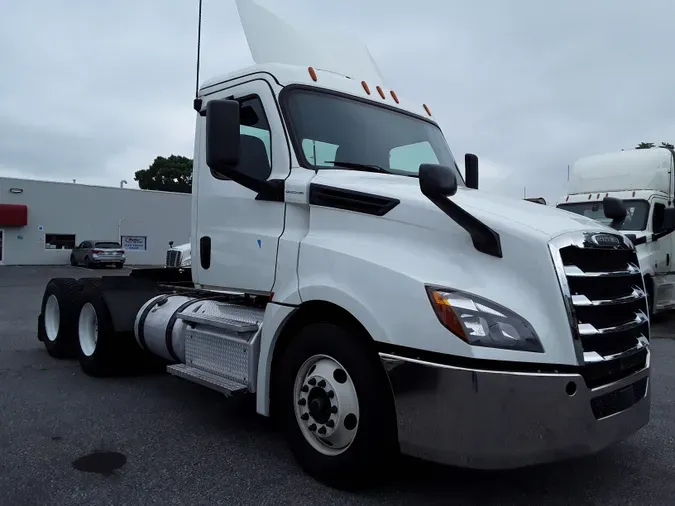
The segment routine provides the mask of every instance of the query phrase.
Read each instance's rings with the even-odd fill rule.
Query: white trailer
[[[363,50],[351,57],[319,49],[321,38],[300,44],[284,30],[275,30],[273,18],[252,3],[239,0],[240,14],[258,65],[203,83],[195,101],[196,114],[191,248],[196,258],[190,269],[135,270],[127,277],[51,280],[45,289],[38,334],[50,354],[60,357],[76,356],[87,375],[106,375],[155,362],[171,374],[230,395],[254,395],[258,414],[276,417],[301,468],[322,482],[341,487],[360,486],[385,473],[400,452],[443,463],[482,469],[512,468],[591,454],[633,434],[648,423],[650,410],[649,325],[642,276],[631,267],[638,261],[632,242],[599,222],[549,208],[478,191],[478,158],[467,154],[464,178],[428,106],[404,99],[382,84]],[[250,30],[258,19],[266,25]]]
[[[614,198],[622,200],[627,210],[626,218],[616,228],[636,243],[640,267],[645,279],[651,314],[675,308],[675,272],[673,256],[675,252],[675,236],[671,233],[665,218],[667,213],[672,213],[675,188],[673,183],[675,155],[672,150],[662,148],[620,151],[585,157],[575,162],[571,167],[567,193],[557,204],[558,208],[591,218],[609,225],[613,219],[606,216],[603,202],[604,198]]]

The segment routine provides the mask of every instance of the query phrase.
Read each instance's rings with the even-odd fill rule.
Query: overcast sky
[[[564,194],[568,165],[581,156],[636,146],[640,142],[675,142],[675,67],[673,63],[675,4],[672,0],[598,0],[592,1],[480,0],[473,3],[454,0],[343,0],[337,1],[273,0],[275,13],[317,26],[329,19],[334,27],[357,35],[368,45],[388,83],[399,95],[429,103],[459,161],[468,150],[481,158],[481,186],[486,189],[520,198],[526,185],[528,196],[543,196],[552,201]],[[0,175],[115,185],[125,178],[132,187],[134,171],[148,166],[157,155],[181,154],[192,157],[194,80],[197,0],[117,0],[110,2],[75,0],[5,0],[0,9]],[[202,80],[252,63],[233,0],[204,0]]]

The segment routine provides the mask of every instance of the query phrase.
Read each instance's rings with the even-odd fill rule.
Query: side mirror
[[[449,167],[443,165],[433,164],[421,164],[419,170],[419,183],[421,191],[424,195],[430,198],[436,198],[444,196],[451,196],[455,194],[457,190],[457,179],[456,172]]]
[[[174,241],[169,241],[169,247],[172,248],[174,243]]]
[[[228,175],[228,168],[234,167],[239,163],[240,139],[240,103],[234,100],[210,100],[206,106],[206,163],[213,170]]]
[[[613,197],[605,197],[603,200],[603,208],[605,217],[612,220],[610,226],[616,230],[620,229],[627,216],[627,211],[624,202],[620,199]]]
[[[477,155],[468,152],[465,156],[465,178],[467,187],[474,189],[478,189],[479,178],[478,171],[478,159]]]

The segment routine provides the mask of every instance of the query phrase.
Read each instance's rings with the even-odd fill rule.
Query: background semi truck
[[[291,451],[303,470],[325,483],[345,488],[365,483],[386,472],[400,452],[443,463],[483,469],[512,468],[590,454],[631,435],[649,422],[649,322],[636,252],[629,240],[599,222],[542,206],[534,214],[531,202],[483,194],[478,188],[478,158],[467,154],[463,178],[441,130],[425,104],[405,100],[385,85],[364,46],[335,47],[332,41],[309,40],[251,1],[238,0],[239,13],[257,65],[203,83],[196,96],[191,248],[196,260],[186,269],[139,269],[126,276],[51,280],[46,287],[38,323],[39,337],[53,357],[77,357],[83,370],[93,377],[164,366],[170,374],[231,395],[253,395],[259,415],[274,417],[283,429]]]
[[[618,225],[618,229],[635,241],[641,269],[644,276],[651,313],[657,313],[675,308],[675,235],[669,233],[669,224],[665,214],[674,212],[673,203],[675,192],[675,153],[666,147],[620,151],[585,157],[575,162],[571,167],[567,193],[557,204],[558,208],[585,216],[609,225],[613,219],[605,215],[604,198],[622,199],[627,211],[625,219]]]

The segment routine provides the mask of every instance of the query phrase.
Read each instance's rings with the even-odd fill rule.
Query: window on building
[[[251,96],[240,101],[240,160],[237,167],[239,171],[261,180],[266,180],[271,173],[271,132],[261,99],[257,96]],[[219,179],[230,179],[223,175],[212,171],[213,175]]]
[[[71,250],[75,248],[76,244],[76,234],[54,234],[46,233],[45,236],[45,249]]]

